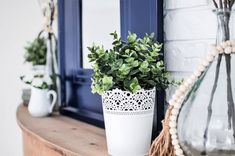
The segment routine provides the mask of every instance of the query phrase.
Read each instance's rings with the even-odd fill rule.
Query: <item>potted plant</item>
[[[47,116],[52,113],[53,109],[54,106],[56,102],[57,96],[56,92],[53,90],[49,90],[51,85],[53,84],[52,80],[50,77],[50,76],[39,73],[40,74],[31,74],[24,76],[21,77],[21,80],[27,84],[29,84],[31,87],[31,97],[30,97],[28,109],[30,114],[35,117],[42,117]],[[50,100],[50,95],[52,95],[52,103]]]
[[[46,62],[47,48],[46,38],[38,36],[38,37],[31,42],[28,42],[28,44],[25,48],[26,51],[24,56],[25,58],[25,62],[28,62],[32,64],[33,66],[33,70],[39,70],[43,71],[45,67]]]
[[[110,34],[113,36],[113,48],[109,50],[105,50],[103,46],[98,46],[94,44],[88,48],[91,53],[88,56],[89,60],[94,63],[93,65],[94,73],[92,77],[92,92],[102,94],[103,109],[107,141],[109,154],[123,156],[143,156],[147,153],[150,146],[152,129],[154,105],[155,101],[155,89],[159,90],[164,89],[175,82],[169,80],[169,74],[165,69],[165,68],[160,51],[163,45],[155,41],[154,34],[149,35],[147,34],[142,38],[137,38],[137,35],[129,32],[126,42],[122,41],[118,36],[116,32]]]

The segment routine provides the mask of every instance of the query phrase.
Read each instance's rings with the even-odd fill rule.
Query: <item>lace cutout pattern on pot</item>
[[[128,114],[132,115],[137,114],[144,114],[150,111],[153,111],[155,100],[155,89],[147,90],[142,89],[135,93],[134,94],[128,91],[123,91],[119,89],[114,89],[110,91],[106,91],[106,92],[102,94],[103,107],[104,111],[114,114],[121,114],[119,115]]]

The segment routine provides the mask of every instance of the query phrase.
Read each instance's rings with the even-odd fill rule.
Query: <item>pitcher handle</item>
[[[57,93],[53,90],[49,90],[47,93],[48,98],[50,98],[50,94],[52,97],[52,101],[51,105],[49,109],[49,113],[52,113],[54,107],[57,99]]]

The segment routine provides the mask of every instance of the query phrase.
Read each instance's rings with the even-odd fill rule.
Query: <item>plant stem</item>
[[[218,7],[218,5],[215,0],[213,0],[214,5],[217,9]]]
[[[234,101],[232,95],[231,77],[231,56],[230,54],[226,54],[225,58],[226,60],[226,64],[227,80],[227,95],[228,109],[229,111],[227,112],[230,112],[228,118],[229,116],[230,122],[229,120],[230,124],[230,130],[231,128],[231,121],[232,119],[233,131],[233,136],[235,140],[235,118],[234,105]]]
[[[235,121],[234,104],[232,95],[231,78],[230,74],[231,72],[231,58],[230,54],[226,55],[225,56],[226,65],[227,79],[227,95],[228,113],[227,111],[228,117],[228,128],[231,129],[231,123],[234,123],[233,124],[233,131],[234,139],[235,137]],[[206,144],[208,137],[208,130],[212,114],[212,103],[214,98],[214,94],[216,90],[218,81],[220,64],[221,64],[222,55],[219,55],[218,58],[216,69],[215,79],[211,94],[211,95],[208,107],[208,115],[207,119],[206,128],[204,132],[204,141],[203,143],[204,147],[204,151],[200,154],[205,155],[206,155]],[[225,41],[229,39],[230,38],[229,29],[229,25],[230,13],[225,10],[223,14],[221,15],[219,15],[219,24],[221,24],[222,28],[221,27],[223,37],[222,40]],[[226,9],[228,4],[225,0],[224,4],[224,8]],[[220,3],[222,2],[221,0]]]
[[[222,0],[219,0],[219,5],[220,9],[223,9],[223,5]]]
[[[204,140],[203,144],[204,149],[201,154],[202,155],[206,155],[206,144],[208,137],[208,130],[211,118],[212,112],[212,104],[214,97],[215,92],[216,90],[219,77],[220,68],[222,56],[221,53],[218,57],[217,61],[216,70],[214,82],[213,87],[211,93],[210,99],[208,107],[208,114],[207,119],[206,128],[204,132],[204,136],[203,134]]]

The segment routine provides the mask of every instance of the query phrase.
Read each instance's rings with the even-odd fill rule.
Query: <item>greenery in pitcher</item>
[[[113,37],[113,48],[109,50],[105,50],[103,46],[98,46],[94,44],[88,48],[91,53],[88,56],[90,62],[94,62],[93,69],[94,69],[94,73],[92,77],[92,92],[101,94],[105,91],[115,88],[117,88],[135,93],[142,88],[145,89],[152,89],[154,86],[158,89],[165,89],[170,85],[176,83],[172,80],[169,80],[169,73],[165,69],[164,64],[162,60],[162,54],[160,51],[163,45],[155,41],[154,33],[150,35],[146,34],[143,38],[138,38],[136,34],[129,32],[126,42],[122,41],[115,31],[114,33],[110,33]]]
[[[43,89],[51,89],[49,88],[53,85],[53,81],[52,79],[49,75],[42,73],[30,73],[28,74],[20,77],[20,78],[23,82],[27,84],[36,88]]]
[[[46,58],[47,48],[46,39],[42,37],[39,37],[37,38],[32,42],[27,43],[29,44],[25,47],[26,52],[24,58],[25,56],[25,61],[27,62],[31,62],[33,66],[34,65],[45,65],[46,63]]]

